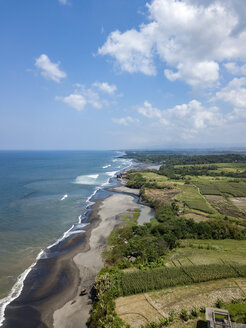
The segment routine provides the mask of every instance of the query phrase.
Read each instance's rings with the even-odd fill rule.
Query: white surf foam
[[[8,304],[12,302],[14,299],[18,298],[21,293],[22,290],[24,285],[24,282],[27,276],[32,269],[36,264],[37,262],[41,257],[44,252],[45,251],[41,250],[37,257],[36,262],[34,263],[19,276],[15,284],[12,288],[10,294],[6,297],[0,300],[0,325],[1,327],[3,323],[5,318],[4,313],[5,315],[5,310]]]
[[[90,175],[83,175],[76,177],[75,181],[73,182],[77,184],[82,184],[93,185],[98,184],[96,180],[98,179],[99,175],[100,174],[94,174]]]
[[[111,177],[115,176],[118,171],[112,171],[110,172],[106,172],[106,174],[110,177]]]
[[[68,196],[66,193],[60,200],[62,201],[66,199]]]
[[[104,169],[111,167],[111,164],[107,165],[102,167]]]
[[[20,295],[24,285],[24,282],[27,276],[32,269],[40,258],[45,258],[45,251],[41,250],[36,259],[36,262],[34,263],[19,276],[9,295],[3,299],[0,300],[0,325],[1,327],[4,320],[4,313],[7,306],[10,303]],[[63,234],[56,242],[46,248],[49,249],[58,244],[63,240],[67,238],[71,235],[79,233],[84,232],[83,228],[90,223],[82,223],[82,214],[78,218],[79,225],[78,223],[76,229],[74,225]],[[100,174],[94,174],[90,175],[85,175],[79,176],[75,179],[74,183],[81,184],[91,184],[89,185],[97,184],[96,180],[97,180]],[[86,209],[94,203],[91,200],[97,192],[99,190],[104,186],[108,184],[110,180],[110,178],[114,176],[118,171],[114,171],[110,172],[105,172],[109,177],[105,183],[100,187],[95,188],[93,194],[89,196],[87,200],[87,204]],[[127,165],[127,167],[131,166],[132,162],[131,160],[114,159],[113,162],[120,161],[123,165]],[[63,200],[69,196],[66,194],[60,199]],[[109,166],[103,168],[111,167]]]

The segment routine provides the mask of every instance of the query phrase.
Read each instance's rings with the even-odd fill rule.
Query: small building
[[[186,184],[190,184],[190,180],[186,180],[185,183]]]
[[[124,171],[122,172],[120,172],[117,176],[117,178],[123,178],[127,176],[128,172]]]
[[[232,323],[231,321],[229,312],[226,310],[221,309],[217,308],[213,308],[207,307],[206,310],[206,315],[207,327],[210,328],[246,328],[246,324],[242,324]]]

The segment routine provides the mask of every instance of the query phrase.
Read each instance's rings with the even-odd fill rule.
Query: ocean
[[[19,295],[23,286],[23,282],[32,264],[36,262],[37,258],[41,258],[47,255],[50,248],[71,235],[82,231],[85,224],[84,220],[94,197],[99,190],[109,186],[117,172],[131,166],[131,161],[119,157],[124,153],[115,151],[0,151],[0,276],[0,324],[2,320],[6,304]]]

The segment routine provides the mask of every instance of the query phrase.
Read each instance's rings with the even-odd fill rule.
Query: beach
[[[73,259],[80,276],[80,283],[77,289],[76,295],[72,298],[61,308],[55,311],[54,316],[54,328],[85,327],[91,308],[91,304],[90,291],[94,283],[96,275],[103,266],[103,261],[101,256],[103,248],[106,245],[107,239],[111,232],[120,222],[120,215],[127,211],[129,209],[133,209],[140,206],[134,202],[134,197],[128,194],[114,194],[103,200],[93,206],[93,215],[98,215],[98,220],[91,233],[88,243],[87,248],[77,254]],[[81,297],[80,295],[81,291],[85,289],[89,293]],[[127,190],[129,194],[131,192]]]
[[[84,228],[84,232],[71,236],[62,243],[56,246],[52,250],[53,257],[40,259],[25,280],[23,289],[19,297],[12,301],[7,307],[5,313],[5,320],[3,324],[3,328],[27,328],[41,327],[70,328],[85,327],[92,307],[91,291],[97,274],[103,266],[102,251],[112,230],[121,222],[120,218],[122,214],[126,212],[130,209],[138,208],[143,210],[143,216],[148,216],[148,208],[136,202],[137,198],[137,190],[132,190],[124,186],[119,186],[112,189],[110,194],[104,199],[96,200],[92,206],[87,221],[89,224]],[[55,249],[57,246],[57,257]]]

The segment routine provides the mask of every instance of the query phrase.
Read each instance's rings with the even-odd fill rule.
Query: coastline
[[[131,209],[138,207],[133,196],[121,194],[113,194],[93,206],[93,211],[94,215],[99,217],[97,223],[91,231],[89,241],[87,245],[89,248],[81,251],[72,258],[80,274],[80,281],[75,294],[68,302],[54,312],[54,328],[82,327],[86,327],[86,323],[88,319],[92,304],[90,292],[91,288],[92,288],[97,274],[103,266],[103,261],[101,256],[103,248],[106,244],[111,231],[120,223],[120,215]],[[81,296],[79,295],[85,289],[88,294]]]
[[[76,304],[78,308],[77,312],[84,312],[80,309],[86,308],[85,322],[87,321],[91,307],[91,301],[81,301],[81,307],[75,298],[81,293],[81,286],[86,285],[88,290],[92,287],[97,273],[103,265],[101,257],[101,251],[107,240],[107,238],[115,226],[119,223],[118,216],[126,211],[130,208],[136,208],[136,194],[131,192],[112,190],[105,183],[92,194],[88,199],[87,213],[84,220],[81,223],[81,216],[79,224],[83,223],[83,230],[80,229],[78,233],[69,235],[64,234],[65,239],[60,238],[60,243],[56,242],[48,247],[46,252],[41,251],[35,263],[21,275],[25,274],[20,291],[7,305],[5,311],[4,320],[1,327],[8,328],[44,327],[53,327],[53,313],[55,321],[59,320],[59,310],[68,304]],[[91,235],[97,236],[93,232],[102,222],[101,229],[108,231],[104,235],[100,234],[100,227],[99,229],[100,239],[99,244],[95,251],[97,255],[97,264],[95,264],[95,260],[91,262],[89,257],[84,256],[90,251],[90,243]],[[93,266],[92,274],[90,271],[86,272],[85,268],[81,262],[84,258]],[[119,213],[118,206],[121,202],[121,197],[128,198],[128,201],[122,209],[122,213]],[[111,200],[108,202],[109,208],[108,214],[99,213],[105,205],[104,203],[107,199]],[[98,199],[98,190],[107,194]],[[121,186],[119,182],[113,184],[113,189]],[[112,215],[111,205],[115,204],[115,211]],[[109,195],[111,191],[117,194]],[[80,295],[79,300],[84,299]],[[69,327],[68,323],[63,327]],[[81,327],[81,320],[78,326]],[[48,258],[44,255],[48,254]]]

